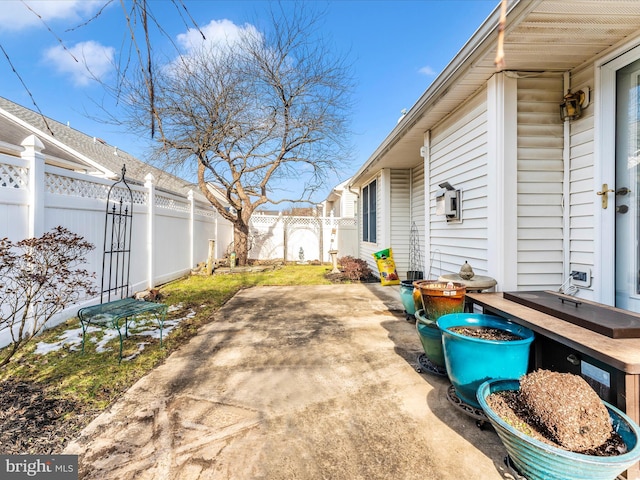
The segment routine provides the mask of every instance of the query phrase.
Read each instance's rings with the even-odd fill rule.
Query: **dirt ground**
[[[444,377],[416,372],[417,357],[422,351],[414,324],[405,320],[397,288],[368,284],[300,287],[256,287],[239,292],[189,344],[172,354],[167,361],[133,386],[118,402],[94,420],[63,452],[79,455],[80,479],[180,479],[346,479],[495,480],[503,478],[505,450],[492,428],[479,429],[474,419],[455,409],[445,396],[450,382]]]

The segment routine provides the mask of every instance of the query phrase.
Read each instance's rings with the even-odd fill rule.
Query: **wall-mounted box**
[[[447,222],[460,220],[460,190],[447,189],[445,190],[441,190],[436,193],[436,215],[443,215],[447,217]]]

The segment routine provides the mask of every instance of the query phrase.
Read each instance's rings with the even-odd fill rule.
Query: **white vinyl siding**
[[[595,185],[594,172],[594,107],[590,106],[584,110],[581,118],[570,122],[570,146],[569,153],[570,159],[569,188],[570,192],[569,205],[569,264],[565,273],[568,273],[571,264],[581,264],[590,266],[594,271],[595,237],[594,216],[595,208],[600,208],[600,197],[595,196],[595,192],[600,190],[600,185]],[[589,67],[579,72],[571,72],[571,89],[576,90],[594,84],[593,67]],[[581,287],[580,297],[591,299],[593,294],[592,290]],[[591,102],[595,100],[591,91]],[[613,233],[610,240],[614,239]]]
[[[411,189],[410,212],[412,225],[415,222],[417,233],[417,245],[409,245],[410,251],[409,260],[411,263],[411,250],[415,249],[422,262],[420,265],[413,265],[409,264],[409,269],[414,268],[422,272],[426,275],[425,250],[425,219],[424,166],[423,161],[411,170]]]
[[[341,201],[340,216],[342,217],[351,218],[355,216],[357,209],[357,205],[358,197],[353,193],[347,189],[342,192]]]
[[[557,75],[552,77],[537,76],[519,79],[517,84],[518,126],[517,152],[518,160],[517,198],[518,206],[518,251],[517,280],[519,290],[558,289],[563,281],[563,178],[564,174],[563,157],[563,124],[559,117],[559,101],[563,87],[562,76]]]
[[[409,253],[410,246],[409,241],[411,222],[411,190],[410,185],[411,171],[407,169],[392,169],[390,172],[391,188],[390,211],[390,223],[391,227],[390,234],[390,245],[392,249],[397,272],[401,279],[406,279],[406,273],[408,269]]]
[[[430,243],[429,258],[425,260],[427,264],[432,263],[430,270],[432,277],[448,273],[457,273],[465,261],[469,262],[477,274],[487,274],[487,118],[486,94],[482,91],[468,102],[452,116],[432,131],[429,163],[429,197],[426,202],[428,206]],[[436,215],[435,194],[440,190],[439,183],[448,182],[455,188],[461,190],[461,223],[447,223],[444,216]]]

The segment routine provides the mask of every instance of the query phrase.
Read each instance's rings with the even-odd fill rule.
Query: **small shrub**
[[[85,255],[95,247],[78,235],[62,227],[57,227],[38,238],[30,238],[14,243],[7,238],[0,239],[0,331],[7,330],[11,338],[11,345],[3,351],[3,356],[0,360],[0,368],[4,367],[18,350],[34,338],[55,315],[85,296],[89,297],[95,294],[93,283],[95,275],[79,267],[86,262]]]
[[[373,274],[368,264],[364,260],[350,256],[345,256],[337,260],[345,277],[352,281],[366,280]]]

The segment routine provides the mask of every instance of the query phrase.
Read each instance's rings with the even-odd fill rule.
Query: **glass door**
[[[638,177],[638,164],[640,160],[640,59],[618,70],[616,74],[616,133],[615,156],[616,182],[608,196],[609,202],[615,216],[615,306],[640,313],[640,254],[639,250],[640,224],[638,220],[638,204],[640,184]]]

